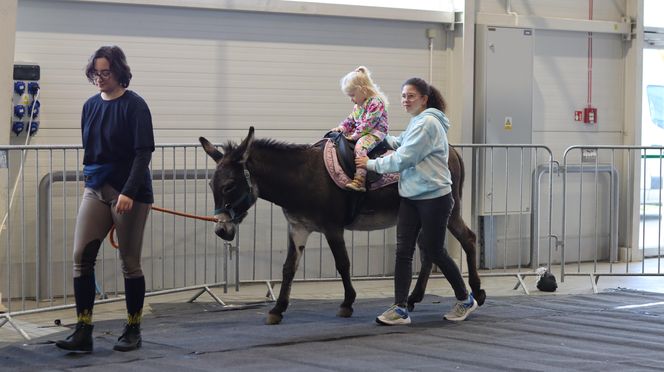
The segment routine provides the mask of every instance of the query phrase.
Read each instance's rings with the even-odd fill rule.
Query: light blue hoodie
[[[434,108],[428,108],[416,116],[412,117],[406,129],[397,137],[388,135],[386,138],[390,146],[397,150],[390,155],[379,159],[368,160],[366,168],[381,174],[400,172],[400,177],[398,185],[400,195],[406,198],[418,200],[435,198],[443,196],[451,192],[451,177],[448,165],[449,148],[447,133],[450,125],[448,119],[442,111]]]

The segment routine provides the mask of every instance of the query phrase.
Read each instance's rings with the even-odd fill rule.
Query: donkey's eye
[[[236,185],[233,184],[224,186],[223,185],[222,192],[225,194],[231,193],[235,188],[235,186]]]

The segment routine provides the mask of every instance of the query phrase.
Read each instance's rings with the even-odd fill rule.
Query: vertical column
[[[17,5],[18,0],[4,0],[0,2],[0,44],[3,46],[0,50],[0,102],[10,102],[12,98],[12,92],[11,88],[13,79],[13,68],[15,44]],[[12,115],[10,105],[4,104],[0,106],[0,117],[4,125],[2,130],[0,130],[0,144],[8,144],[9,140],[9,121]],[[6,188],[2,187],[3,192],[6,192]]]
[[[0,145],[5,145],[9,143],[10,129],[10,121],[12,117],[11,105],[7,104],[12,98],[13,65],[14,59],[17,5],[18,0],[4,0],[0,2],[0,43],[3,47],[0,50],[0,104],[0,123],[5,124],[0,127]],[[7,178],[7,166],[5,161],[5,164],[0,164],[0,224],[0,258],[4,257],[7,252],[6,236],[5,235],[4,217],[7,211],[7,195],[8,191]],[[2,310],[1,295],[4,288],[0,285],[0,310]],[[5,282],[4,278],[0,278],[0,283]],[[7,159],[6,153],[3,159]],[[1,258],[0,262],[5,262]]]
[[[624,116],[624,145],[641,145],[641,139],[642,102],[642,87],[644,32],[644,1],[636,0],[626,0],[626,16],[635,21],[634,35],[625,44],[626,53],[625,57]],[[640,218],[639,213],[641,161],[639,157],[640,153],[636,151],[636,158],[626,160],[631,163],[629,169],[633,173],[621,178],[620,190],[631,190],[633,194],[621,199],[619,221],[630,221],[626,224],[621,224],[628,231],[619,231],[620,260],[640,260],[643,252],[639,250],[639,234]]]

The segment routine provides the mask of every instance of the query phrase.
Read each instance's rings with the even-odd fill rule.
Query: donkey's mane
[[[293,153],[303,151],[311,148],[311,144],[299,144],[289,143],[272,139],[257,139],[253,142],[252,147],[258,149],[267,149],[279,152]],[[224,153],[230,153],[238,148],[239,144],[229,141],[227,144],[223,145]]]

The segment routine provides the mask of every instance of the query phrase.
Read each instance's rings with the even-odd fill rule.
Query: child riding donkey
[[[387,112],[386,107],[388,103],[387,98],[373,82],[369,70],[363,65],[343,77],[340,82],[342,91],[349,96],[354,105],[353,110],[347,118],[336,127],[330,130],[340,132],[348,139],[355,142],[354,151],[356,157],[365,156],[383,140],[387,134],[388,129]],[[353,180],[346,185],[346,189],[362,192],[366,191],[365,181],[367,171],[365,167],[357,167]]]

